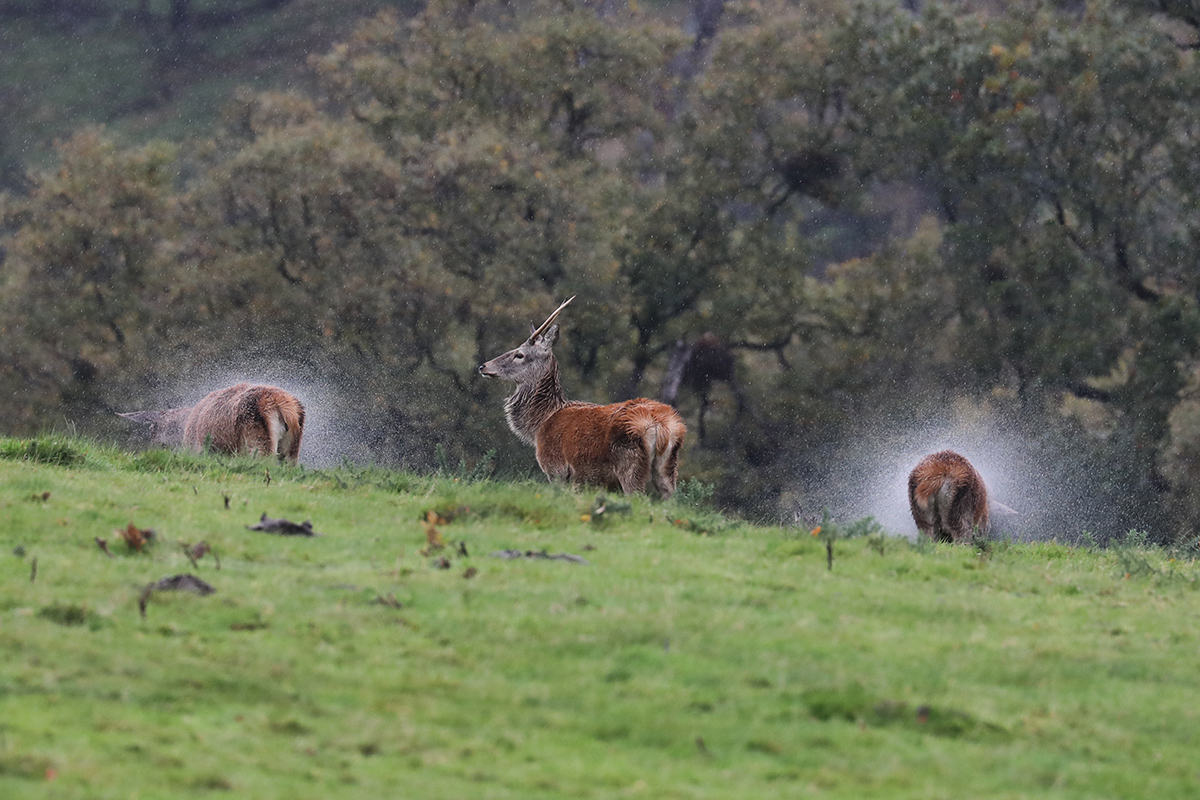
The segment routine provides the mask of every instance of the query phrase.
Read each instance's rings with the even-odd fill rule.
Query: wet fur
[[[944,450],[927,456],[920,461],[909,475],[909,497],[912,514],[919,531],[938,542],[969,543],[975,531],[986,534],[989,523],[988,496],[983,479],[966,458],[952,451]]]
[[[686,431],[683,421],[671,407],[653,400],[641,398],[607,406],[571,402],[548,417],[537,432],[535,441],[537,462],[548,478],[601,486],[628,494],[642,490],[649,479],[664,499],[674,493],[678,478],[678,459]]]
[[[120,416],[151,426],[152,442],[200,450],[207,446],[217,452],[279,457],[292,463],[297,461],[302,439],[305,416],[303,405],[293,395],[277,387],[240,383],[234,386],[212,392],[193,407],[124,414]]]
[[[558,311],[522,345],[480,366],[481,375],[514,381],[518,386],[504,406],[509,427],[523,441],[534,446],[539,466],[549,479],[596,485],[628,494],[643,490],[649,480],[664,500],[673,494],[677,486],[679,453],[686,434],[686,426],[675,410],[666,404],[644,398],[606,405],[568,401],[562,391],[557,362],[551,349],[558,339],[558,325],[550,325]]]

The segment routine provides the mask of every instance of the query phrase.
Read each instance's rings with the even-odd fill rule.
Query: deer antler
[[[555,320],[562,310],[575,299],[574,295],[558,307],[537,329],[532,332],[528,340],[531,343],[539,336],[545,332]]]

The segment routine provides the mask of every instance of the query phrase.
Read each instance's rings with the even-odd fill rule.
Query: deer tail
[[[300,449],[305,419],[305,411],[303,406],[297,399],[289,396],[288,400],[281,409],[283,420],[290,435],[287,451],[280,454],[295,464]]]

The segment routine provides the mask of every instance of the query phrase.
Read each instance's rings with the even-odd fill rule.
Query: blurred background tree
[[[533,460],[502,425],[503,388],[479,380],[476,365],[515,344],[563,298],[576,293],[559,349],[569,395],[599,401],[660,393],[673,373],[675,398],[693,430],[683,472],[714,484],[721,505],[765,518],[800,516],[847,489],[843,459],[862,444],[953,417],[983,415],[1046,459],[1073,459],[1095,473],[1087,490],[1106,510],[1085,523],[1101,535],[1139,527],[1166,539],[1196,530],[1194,374],[1197,364],[1197,136],[1200,83],[1188,8],[1137,4],[927,4],[919,13],[885,4],[700,3],[638,11],[620,4],[433,1],[416,13],[372,15],[313,61],[311,75],[290,91],[228,90],[211,133],[137,145],[132,127],[74,134],[43,165],[31,164],[4,200],[0,313],[5,363],[0,398],[13,433],[69,418],[89,430],[117,433],[106,412],[142,403],[155,385],[163,404],[192,401],[181,387],[212,364],[285,362],[296,377],[329,382],[353,398],[356,455],[423,468],[441,456],[470,463],[495,450],[502,469],[527,473]],[[238,4],[266,41],[309,10],[307,2]],[[1085,524],[1064,504],[1041,518],[1068,528]],[[214,58],[222,41],[207,33],[189,46]],[[706,362],[670,365],[672,354],[708,354]],[[222,9],[192,2],[187,17]]]

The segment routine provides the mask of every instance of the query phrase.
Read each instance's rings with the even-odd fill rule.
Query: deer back
[[[238,451],[239,406],[251,384],[240,383],[234,386],[212,392],[196,404],[185,425],[183,441],[185,446],[195,449],[203,449],[206,445],[215,451],[231,453]],[[242,424],[247,424],[244,418]]]
[[[969,538],[972,530],[987,531],[989,521],[987,489],[982,478],[966,458],[952,451],[945,450],[924,457],[909,475],[909,496],[911,509],[918,528],[937,539],[947,539],[957,542]]]
[[[298,452],[304,419],[304,408],[294,396],[277,387],[240,383],[230,387],[210,393],[193,408],[184,429],[183,445],[197,449],[205,448],[206,444],[218,452],[235,453],[281,454],[293,459]]]
[[[538,463],[547,474],[593,483],[610,483],[631,457],[638,462],[649,462],[681,444],[686,431],[685,424],[672,407],[657,401],[640,398],[607,405],[571,402],[550,416],[537,432],[535,444]]]

